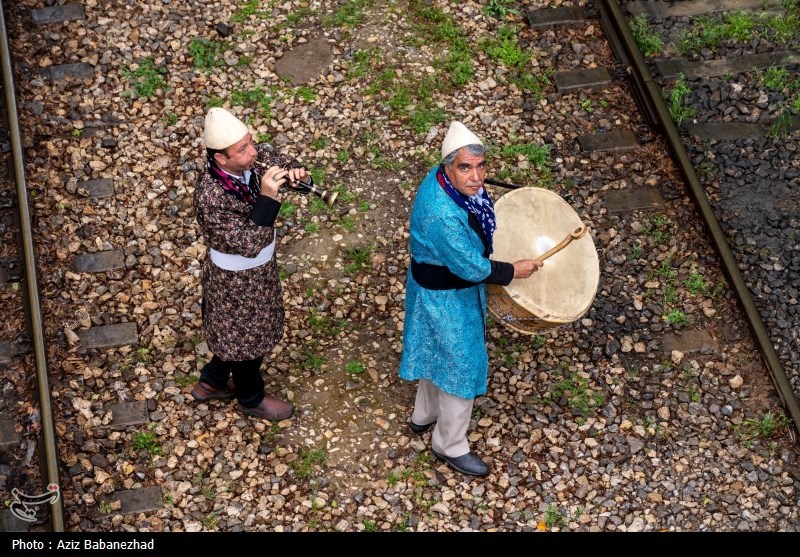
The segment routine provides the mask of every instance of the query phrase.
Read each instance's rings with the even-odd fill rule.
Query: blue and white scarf
[[[493,253],[493,235],[496,228],[496,222],[494,206],[484,186],[475,196],[468,196],[460,193],[453,187],[441,165],[437,173],[437,178],[440,185],[449,196],[461,207],[473,214],[478,219],[489,246],[489,253]]]

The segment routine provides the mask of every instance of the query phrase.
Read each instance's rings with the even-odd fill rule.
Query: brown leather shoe
[[[230,399],[235,397],[235,387],[231,381],[228,382],[225,388],[217,389],[204,382],[198,382],[192,390],[191,393],[196,400],[200,402],[204,402],[216,399]]]
[[[266,395],[259,405],[252,408],[248,408],[239,404],[240,409],[245,415],[266,419],[272,421],[278,421],[286,419],[292,416],[294,409],[292,405],[277,398],[272,396]]]

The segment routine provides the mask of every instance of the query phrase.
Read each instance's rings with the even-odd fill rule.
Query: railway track
[[[2,369],[7,381],[0,410],[5,531],[486,529],[796,529],[796,457],[800,264],[798,177],[798,12],[796,4],[612,1],[561,3],[390,3],[387,16],[370,11],[371,3],[352,1],[265,8],[256,2],[229,13],[205,13],[194,6],[19,3],[3,7],[14,37],[3,73],[9,173],[0,186]],[[420,21],[446,26],[469,18],[485,20],[488,31],[470,48],[480,87],[463,95],[483,100],[463,112],[442,100],[426,108],[486,126],[500,180],[554,189],[573,205],[593,232],[602,266],[595,303],[582,319],[553,333],[525,337],[494,323],[488,333],[494,387],[478,407],[472,440],[495,456],[496,473],[482,486],[502,502],[457,484],[418,456],[425,451],[403,437],[410,391],[394,378],[400,337],[406,241],[403,235],[414,182],[425,168],[418,147],[438,122],[419,132],[409,121],[415,104],[402,105],[393,66],[412,76],[425,61],[413,36]],[[201,341],[197,276],[202,251],[190,210],[192,181],[199,169],[198,122],[209,102],[238,95],[254,125],[285,147],[304,136],[300,160],[312,161],[348,206],[327,211],[304,200],[280,222],[288,308],[294,315],[282,348],[265,371],[274,386],[292,391],[301,410],[295,423],[266,428],[213,404],[195,409],[185,396],[206,354]],[[741,457],[742,446],[776,478],[772,483],[754,465],[746,489],[766,511],[741,518],[740,502],[716,476],[737,476],[740,464],[721,457],[697,471],[680,462],[705,462],[705,453],[721,447]],[[606,475],[624,478],[675,468],[676,488],[638,487],[639,494],[618,492]],[[270,37],[276,54],[257,65],[255,47],[234,48],[202,70],[197,61],[253,34]],[[503,56],[521,45],[535,52],[535,70],[548,77],[537,92]],[[317,47],[300,65],[330,59],[320,82],[280,68],[303,45]],[[387,163],[368,120],[389,127],[397,161]],[[14,490],[40,499],[33,522],[13,512]],[[379,39],[388,16],[401,54]],[[322,27],[327,44],[315,43],[311,30],[292,15]],[[465,515],[441,507],[468,492]],[[597,472],[569,475],[575,461],[596,463]],[[259,78],[234,82],[228,71],[249,69]],[[268,118],[257,112],[265,97],[274,104]],[[339,133],[344,113],[354,117],[348,134]],[[309,446],[326,454],[325,462],[309,460]],[[503,155],[508,129],[520,139]],[[529,157],[531,144],[549,146]],[[778,18],[790,24],[778,35]]]
[[[800,423],[798,360],[797,306],[798,267],[796,229],[800,212],[797,195],[798,169],[789,159],[796,150],[798,125],[796,88],[797,73],[796,36],[789,35],[776,39],[789,49],[759,52],[726,59],[725,55],[702,61],[698,52],[707,43],[725,49],[703,34],[712,29],[745,35],[759,41],[770,35],[770,23],[787,17],[786,3],[765,4],[774,11],[749,13],[744,9],[764,7],[737,3],[697,4],[687,3],[677,7],[636,1],[627,3],[627,15],[614,3],[607,4],[608,18],[618,33],[630,35],[615,42],[617,57],[628,61],[638,98],[647,99],[643,112],[668,144],[723,263],[725,272],[744,310],[771,375],[797,431]],[[702,91],[715,87],[714,81],[738,71],[741,77],[731,84],[733,90],[749,90],[745,95],[769,96],[762,88],[772,92],[773,100],[764,108],[715,114],[706,107],[695,107],[692,102],[702,105]],[[659,57],[648,67],[640,50],[630,49],[637,42],[624,16],[628,15],[644,43],[647,36],[659,38],[658,31],[649,32],[643,25],[652,25],[657,31],[665,20],[702,16],[700,31],[688,25],[681,33],[674,30],[661,40],[686,53],[683,58]],[[744,171],[730,169],[743,166],[738,160],[713,162],[718,151],[764,152],[757,164],[746,163]],[[764,200],[765,190],[787,195],[781,203],[753,212]],[[765,261],[756,264],[747,245],[762,243],[767,235],[770,251],[757,256]],[[769,73],[785,75],[785,82],[769,83]],[[677,101],[683,88],[699,92]],[[797,27],[797,6],[787,13]],[[669,102],[660,91],[669,91],[673,101]],[[771,296],[763,295],[764,285]],[[710,164],[718,168],[709,172]]]

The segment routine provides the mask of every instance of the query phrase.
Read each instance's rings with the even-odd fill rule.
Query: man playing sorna
[[[191,392],[197,401],[237,398],[240,411],[247,415],[275,421],[289,418],[293,412],[293,405],[264,392],[265,385],[260,369],[264,358],[282,337],[284,328],[284,304],[275,255],[275,236],[274,223],[280,208],[279,189],[283,184],[309,179],[309,173],[296,159],[277,152],[267,143],[254,144],[250,130],[244,123],[224,108],[214,107],[206,114],[204,134],[207,163],[197,182],[194,198],[196,216],[209,251],[202,270],[203,302],[203,327],[213,358],[201,371],[200,380]],[[261,173],[256,164],[266,169]]]

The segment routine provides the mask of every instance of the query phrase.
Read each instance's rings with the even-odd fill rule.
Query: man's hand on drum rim
[[[532,274],[542,267],[543,263],[542,261],[527,259],[520,260],[513,263],[514,271],[514,279],[520,279],[529,278]]]

